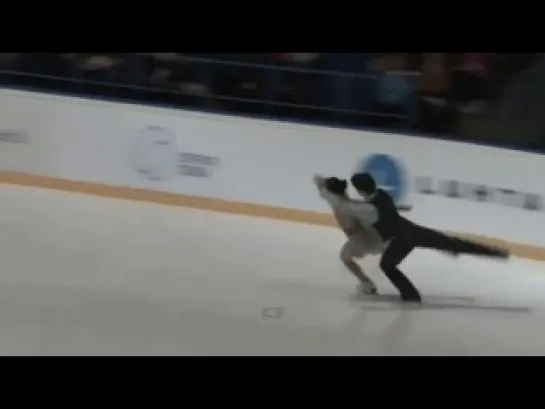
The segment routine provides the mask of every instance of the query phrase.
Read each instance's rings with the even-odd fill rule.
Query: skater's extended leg
[[[394,238],[389,244],[382,256],[380,263],[380,267],[392,283],[398,290],[401,296],[404,301],[415,301],[419,302],[421,299],[419,292],[409,279],[399,270],[398,266],[415,247],[409,242],[401,238]]]
[[[448,252],[455,255],[464,254],[497,258],[507,258],[509,254],[507,250],[495,248],[478,243],[472,241],[450,236],[434,230],[422,226],[414,225],[410,228],[410,234],[416,246],[419,247],[433,249]]]
[[[452,243],[452,253],[457,254],[464,254],[482,256],[501,259],[507,259],[509,256],[509,251],[507,250],[485,245],[475,242],[455,237],[451,237]]]

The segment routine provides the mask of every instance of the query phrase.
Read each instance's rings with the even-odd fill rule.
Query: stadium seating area
[[[51,53],[2,53],[0,57],[0,78],[1,86],[147,104],[175,106],[181,108],[343,126],[385,130],[402,133],[423,134],[434,137],[479,141],[539,150],[545,146],[545,105],[540,100],[545,97],[545,54],[535,53],[504,54],[494,53],[384,53],[380,54],[350,53],[258,53],[251,54],[191,53],[90,54],[78,53],[55,54]]]

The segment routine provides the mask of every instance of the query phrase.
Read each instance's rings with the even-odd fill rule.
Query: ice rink
[[[358,300],[355,296],[355,282],[336,257],[344,236],[334,229],[157,205],[4,185],[0,187],[0,355],[545,355],[545,265],[517,258],[506,263],[462,257],[457,260],[425,250],[414,252],[402,267],[422,291],[426,304],[420,307],[407,307],[395,302]],[[374,257],[362,263],[384,293],[396,293],[376,267],[377,261]]]

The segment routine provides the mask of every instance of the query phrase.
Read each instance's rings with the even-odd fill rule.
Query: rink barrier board
[[[70,192],[109,198],[121,199],[197,209],[239,215],[302,223],[307,224],[331,227],[337,227],[335,219],[329,214],[317,212],[246,203],[217,199],[177,194],[150,190],[116,186],[98,183],[84,182],[13,172],[0,172],[0,183]],[[513,255],[538,261],[545,261],[545,248],[524,244],[510,242],[503,240],[479,235],[454,232],[447,232],[460,237],[469,238],[490,245],[496,245],[509,248]]]
[[[416,206],[409,216],[426,225],[435,226],[445,231],[461,231],[545,247],[545,238],[535,226],[543,222],[545,207],[540,213],[520,209],[521,193],[532,194],[545,201],[545,188],[532,176],[545,173],[543,156],[450,142],[379,132],[348,130],[182,110],[166,109],[69,97],[10,91],[0,93],[0,131],[26,130],[29,137],[29,144],[0,144],[0,171],[16,172],[123,187],[131,187],[191,196],[210,197],[232,202],[255,203],[287,209],[298,209],[309,213],[296,216],[295,220],[304,220],[317,213],[330,214],[330,209],[320,198],[310,181],[316,172],[328,175],[350,175],[374,157],[386,159],[375,166],[389,168],[377,171],[392,172],[401,197],[397,200]],[[469,180],[487,188],[489,200],[475,200],[475,187]],[[519,194],[507,199],[493,191],[498,184]],[[507,223],[496,220],[515,220],[518,226],[515,230]],[[450,189],[456,189],[461,200],[452,200]],[[159,132],[156,136],[145,133],[150,129]],[[357,194],[350,185],[350,193]]]

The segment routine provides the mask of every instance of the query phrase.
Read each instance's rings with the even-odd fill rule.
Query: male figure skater
[[[458,238],[448,236],[442,233],[416,224],[400,215],[392,198],[386,191],[378,188],[372,176],[367,173],[358,173],[351,176],[351,183],[361,196],[365,198],[367,204],[375,209],[376,218],[367,218],[371,221],[370,227],[375,230],[385,244],[380,263],[380,267],[392,283],[399,291],[404,301],[421,302],[421,297],[418,291],[406,276],[397,267],[408,255],[416,247],[432,249],[447,252],[453,255],[466,254],[490,257],[500,259],[506,259],[510,256],[508,251],[487,246]]]

